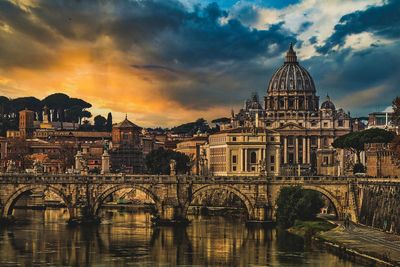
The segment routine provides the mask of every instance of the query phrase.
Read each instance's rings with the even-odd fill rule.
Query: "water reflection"
[[[64,224],[66,211],[62,210],[30,211],[18,210],[14,213],[16,217],[29,219],[31,223],[0,229],[0,266],[14,266],[18,264],[28,266],[35,264],[41,265],[92,266],[247,266],[357,266],[344,261],[335,256],[319,250],[304,250],[302,240],[291,235],[271,229],[253,228],[246,228],[243,220],[236,218],[210,217],[192,217],[193,223],[186,229],[162,228],[151,228],[150,223],[150,217],[148,213],[132,213],[113,211],[103,211],[105,220],[99,227],[89,228],[69,228]]]

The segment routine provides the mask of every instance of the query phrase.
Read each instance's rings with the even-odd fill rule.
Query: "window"
[[[294,163],[294,154],[293,153],[289,153],[288,155],[289,163],[292,164]]]
[[[328,122],[324,122],[323,125],[324,128],[327,128],[328,126]]]
[[[293,108],[294,106],[294,100],[293,99],[289,99],[288,103],[289,107],[289,108]]]
[[[274,171],[275,170],[273,165],[272,167],[271,165],[270,170],[270,171]]]
[[[232,168],[232,171],[236,171],[237,169],[236,165],[235,167],[234,165]]]
[[[343,127],[344,123],[343,124],[343,120],[339,120],[338,122],[338,126],[341,127]]]
[[[275,138],[274,137],[270,137],[270,141],[273,142],[275,141]]]
[[[250,163],[252,164],[256,164],[257,162],[257,156],[255,151],[253,151],[252,153],[251,151],[250,158]]]
[[[275,163],[275,157],[276,156],[272,155],[270,157],[270,163]]]
[[[232,157],[232,163],[235,164],[237,163],[237,157],[238,156],[234,155]]]
[[[328,156],[324,156],[323,160],[323,164],[326,165],[330,164],[329,163],[329,157]]]
[[[280,108],[284,108],[285,107],[285,103],[283,99],[280,99],[279,102],[279,106]]]
[[[293,144],[294,146],[294,138],[292,136],[288,136],[287,139],[288,145],[292,146]]]
[[[311,145],[315,146],[316,144],[317,146],[317,137],[313,136],[311,138]]]
[[[325,146],[329,146],[328,142],[328,138],[326,137],[324,137],[323,142],[324,147]]]

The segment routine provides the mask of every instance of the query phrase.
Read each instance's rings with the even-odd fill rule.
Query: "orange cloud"
[[[39,69],[16,67],[7,71],[6,76],[0,78],[0,91],[10,97],[31,96],[42,98],[52,93],[62,92],[74,97],[85,99],[93,105],[92,113],[105,115],[110,111],[114,113],[114,120],[121,120],[126,112],[130,118],[143,126],[174,126],[184,122],[193,120],[199,117],[214,118],[219,115],[228,114],[229,110],[218,108],[213,108],[204,112],[189,110],[165,96],[165,84],[146,72],[131,67],[130,60],[126,60],[126,55],[113,48],[113,42],[105,37],[94,43],[65,41],[57,51],[57,61],[51,64],[46,69]]]

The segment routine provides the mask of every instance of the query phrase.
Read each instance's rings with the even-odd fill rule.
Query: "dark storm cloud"
[[[315,81],[319,95],[325,95],[327,92],[337,100],[344,98],[343,101],[349,106],[343,107],[358,115],[364,115],[372,111],[376,111],[377,107],[385,107],[389,105],[391,101],[398,93],[398,85],[400,81],[400,76],[398,75],[400,62],[400,54],[397,52],[400,48],[399,42],[390,45],[367,48],[356,53],[350,49],[343,49],[338,52],[330,53],[329,57],[323,56],[315,56],[303,63],[309,70]],[[379,93],[365,100],[355,98],[351,100],[351,95],[359,96],[357,94],[372,88],[380,88]]]
[[[325,54],[338,44],[340,48],[344,44],[347,36],[364,32],[371,32],[378,36],[390,39],[398,39],[400,35],[400,1],[396,0],[391,0],[381,6],[372,6],[363,11],[357,11],[346,15],[342,17],[337,25],[335,26],[333,34],[327,39],[325,44],[317,48],[317,52]]]
[[[2,20],[11,25],[14,31],[13,36],[29,34],[30,40],[25,39],[25,44],[31,48],[29,52],[19,47],[22,62],[13,60],[18,52],[8,53],[12,56],[1,57],[4,64],[16,64],[26,66],[39,59],[42,52],[44,62],[49,62],[54,59],[52,52],[41,49],[40,45],[56,45],[63,40],[71,40],[79,42],[94,42],[99,38],[105,36],[111,38],[117,49],[125,55],[127,66],[142,71],[143,79],[149,81],[159,80],[167,82],[163,91],[166,97],[185,106],[206,108],[225,103],[232,103],[242,98],[247,90],[260,90],[258,81],[250,80],[254,75],[250,72],[253,68],[256,73],[266,72],[269,60],[281,54],[287,49],[289,42],[296,42],[296,35],[284,29],[282,22],[271,26],[266,30],[259,30],[248,27],[237,19],[228,19],[229,14],[214,3],[204,6],[196,6],[190,10],[177,1],[152,0],[144,1],[112,1],[102,0],[74,1],[66,0],[52,1],[42,0],[37,2],[25,12],[21,7],[7,2],[8,15],[3,15]],[[13,41],[9,41],[7,49],[0,43],[0,52],[9,51]],[[7,39],[2,32],[0,40]],[[266,82],[263,76],[262,83]]]
[[[292,33],[285,29],[284,22],[269,25],[268,29],[260,30],[249,27],[254,9],[242,9],[240,14],[229,14],[215,3],[205,6],[196,6],[190,10],[177,1],[150,0],[146,1],[109,1],[105,0],[71,1],[36,1],[36,6],[25,9],[5,1],[0,2],[0,25],[10,25],[12,32],[0,31],[0,68],[15,65],[34,68],[47,66],[57,60],[57,46],[62,46],[63,41],[83,42],[87,44],[94,43],[100,38],[107,37],[113,42],[109,49],[117,49],[123,56],[127,68],[132,70],[132,74],[160,87],[160,94],[169,101],[175,102],[189,109],[206,110],[213,107],[233,106],[243,102],[252,92],[257,91],[261,97],[265,95],[268,82],[272,74],[283,62],[283,54],[287,49],[290,42],[295,42],[298,48],[305,45],[307,41],[297,40],[297,35],[311,27],[316,27],[308,22],[301,25],[297,33]],[[343,16],[324,46],[318,49],[321,54],[302,62],[314,78],[320,97],[328,93],[337,100],[350,94],[378,87],[386,96],[344,108],[358,112],[366,112],[375,105],[388,103],[395,94],[399,83],[398,68],[400,64],[399,45],[395,42],[390,45],[378,42],[365,49],[356,52],[350,48],[328,53],[336,45],[342,46],[348,35],[367,31],[383,37],[395,39],[399,31],[399,2],[393,1],[383,6],[376,6]],[[311,44],[317,44],[317,35],[307,40]]]
[[[15,66],[32,67],[38,67],[47,66],[56,57],[52,50],[59,42],[57,36],[51,32],[49,28],[36,23],[33,16],[29,12],[25,11],[18,6],[7,1],[0,1],[0,27],[8,30],[0,30],[0,67],[11,67]]]
[[[309,21],[305,21],[307,22],[302,23],[299,28],[298,33],[301,33],[309,29],[313,24],[313,23]]]
[[[309,40],[308,40],[310,44],[316,44],[317,42],[317,37],[315,36],[311,36],[313,37],[309,38]]]
[[[253,5],[247,4],[248,5],[243,5],[238,8],[239,9],[234,10],[233,16],[244,24],[247,25],[251,25],[257,22],[260,18],[260,14],[258,10]]]

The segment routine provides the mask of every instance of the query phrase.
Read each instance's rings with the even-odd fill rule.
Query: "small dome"
[[[330,99],[329,95],[327,95],[326,99],[321,105],[321,109],[328,109],[335,110],[335,106],[331,100]]]
[[[276,92],[286,92],[284,93],[293,92],[302,92],[307,91],[314,92],[316,91],[315,87],[314,82],[311,76],[305,68],[299,65],[297,58],[296,53],[293,49],[292,43],[286,55],[284,65],[279,68],[273,75],[269,83],[268,90],[269,93]]]

